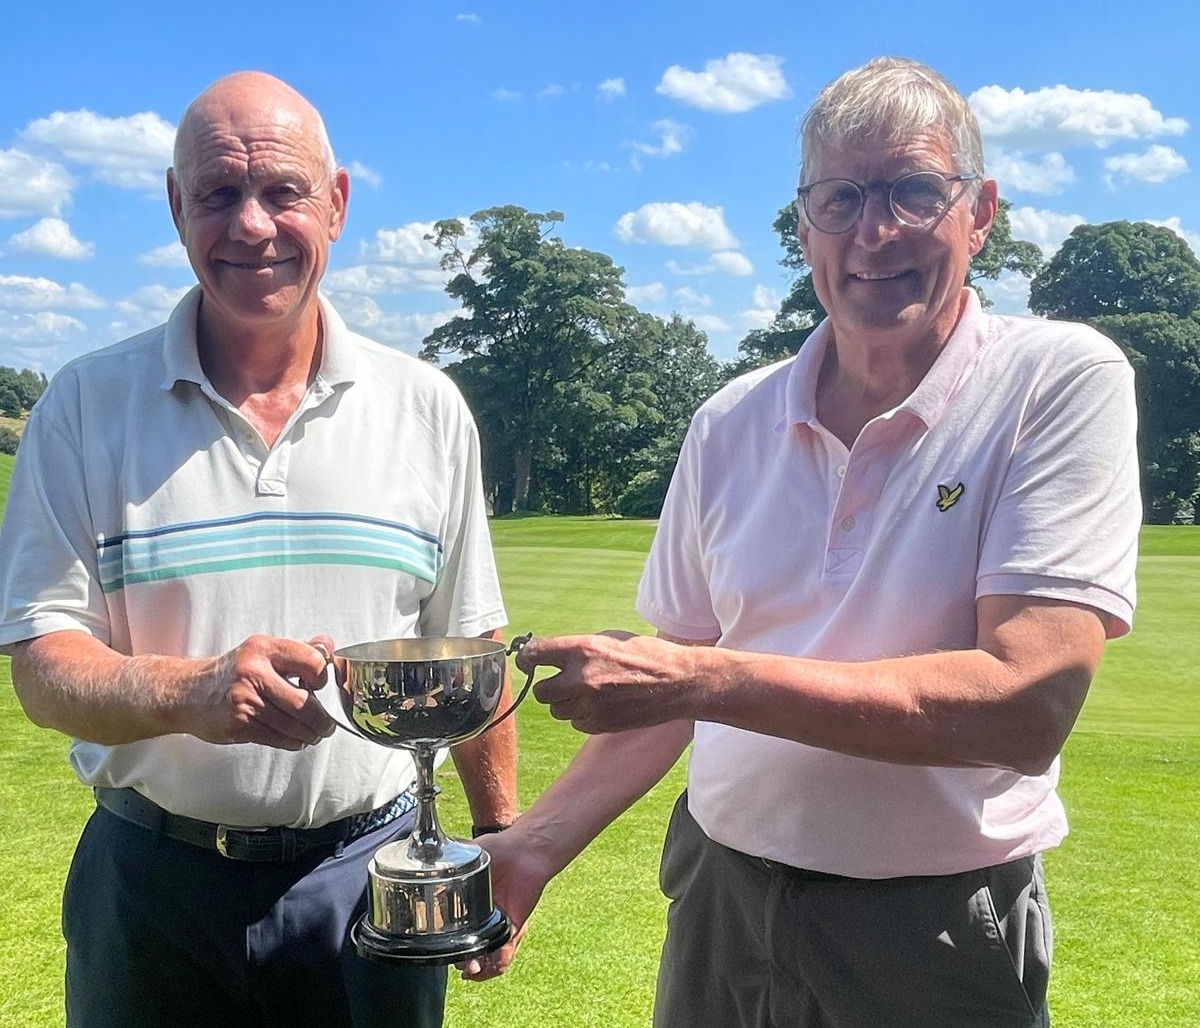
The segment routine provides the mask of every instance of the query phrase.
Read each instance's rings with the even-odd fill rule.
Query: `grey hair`
[[[962,94],[940,74],[917,61],[895,57],[877,57],[859,68],[847,72],[823,88],[802,120],[802,181],[805,185],[821,150],[853,143],[868,137],[896,143],[932,129],[945,133],[952,149],[956,173],[984,176],[983,148],[978,121]],[[970,184],[970,193],[975,195],[981,183],[978,179]]]

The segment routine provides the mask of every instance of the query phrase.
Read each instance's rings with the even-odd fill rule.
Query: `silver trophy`
[[[517,652],[531,636],[523,636],[506,649],[502,643],[478,638],[412,638],[363,643],[335,652],[340,710],[331,712],[340,726],[373,743],[411,751],[417,770],[417,819],[410,837],[380,846],[369,863],[368,909],[350,933],[359,954],[372,959],[393,959],[422,964],[446,964],[498,949],[511,937],[511,925],[504,913],[493,905],[488,852],[472,842],[446,837],[440,826],[435,808],[434,759],[438,750],[481,734],[511,715],[529,690],[533,674],[509,709],[496,716],[505,674],[506,655]]]

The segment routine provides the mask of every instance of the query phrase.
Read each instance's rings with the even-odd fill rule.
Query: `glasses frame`
[[[980,175],[976,173],[949,174],[935,169],[925,169],[907,173],[891,181],[878,181],[861,184],[848,179],[836,178],[823,179],[798,188],[796,202],[802,208],[803,216],[812,227],[825,234],[834,235],[846,234],[857,226],[865,209],[868,193],[875,189],[886,190],[889,210],[896,222],[906,227],[927,228],[945,215],[967,190],[962,190],[952,195],[944,209],[931,217],[916,222],[908,221],[901,217],[894,199],[894,191],[897,185],[911,178],[921,175],[935,175],[948,184],[968,183],[980,179]],[[809,212],[809,195],[814,187],[833,182],[845,184],[854,187],[859,197],[857,210],[845,228],[834,231],[823,228],[814,221]]]

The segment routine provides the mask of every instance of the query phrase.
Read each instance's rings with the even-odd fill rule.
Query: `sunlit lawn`
[[[1058,936],[1052,1000],[1056,1028],[1179,1028],[1200,1024],[1200,916],[1194,883],[1199,845],[1195,824],[1200,781],[1200,681],[1194,637],[1200,621],[1200,529],[1149,529],[1145,535],[1141,571],[1142,603],[1134,635],[1111,646],[1064,761],[1063,794],[1074,824],[1071,838],[1046,861]],[[603,835],[548,891],[517,964],[505,979],[484,985],[452,981],[448,1022],[451,1028],[578,1026],[640,1028],[648,1024],[657,954],[663,931],[663,904],[656,887],[657,856],[669,808],[682,784],[682,767]],[[62,945],[58,931],[59,895],[69,856],[91,803],[65,767],[63,740],[26,723],[8,686],[8,661],[0,660],[0,906],[0,1025],[60,1025]],[[600,519],[537,518],[495,522],[494,535],[513,633],[529,631],[544,635],[609,627],[644,628],[632,613],[632,597],[653,525]],[[580,740],[531,701],[520,711],[522,798],[529,803],[569,760]],[[440,809],[449,830],[462,832],[468,821],[462,796],[448,774]]]

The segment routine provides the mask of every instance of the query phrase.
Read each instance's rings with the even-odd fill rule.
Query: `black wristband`
[[[472,824],[472,838],[490,834],[497,834],[512,826],[510,824]]]

